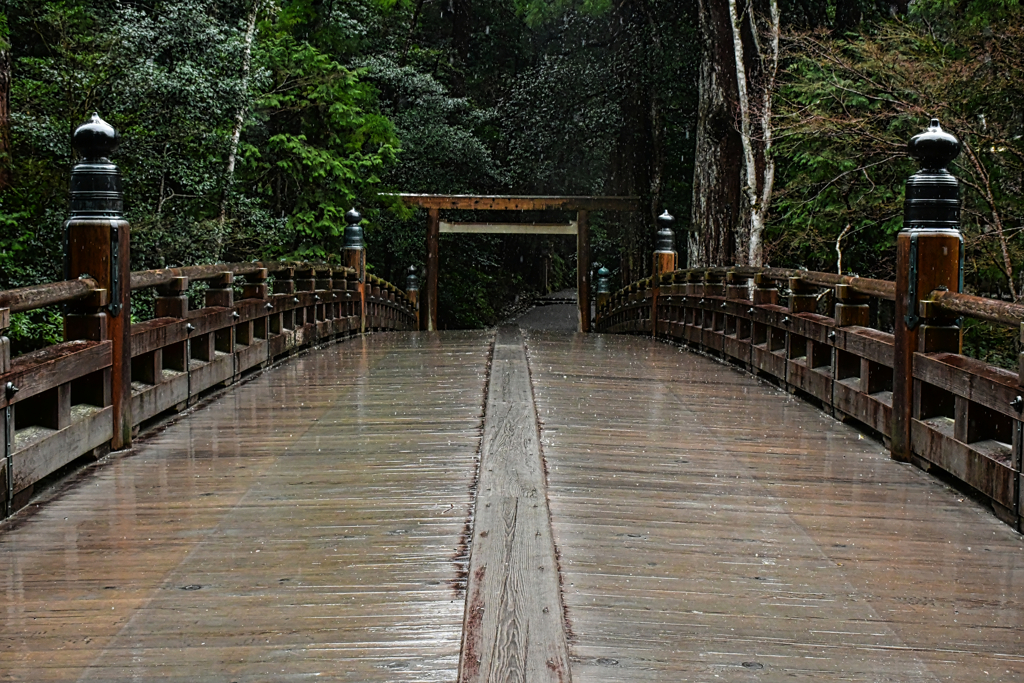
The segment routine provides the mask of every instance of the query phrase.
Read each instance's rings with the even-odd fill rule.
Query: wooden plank
[[[780,390],[694,354],[644,339],[594,335],[578,338],[530,332],[527,339],[548,474],[548,492],[555,537],[560,556],[574,680],[643,683],[686,681],[929,682],[939,680],[1023,680],[1024,664],[1019,644],[1023,597],[1017,583],[1024,549],[1020,536],[966,496],[912,468],[892,462],[883,446]]]
[[[460,683],[516,681],[568,683],[571,679],[560,594],[558,569],[551,532],[545,480],[527,357],[520,333],[503,327],[495,340],[484,425],[480,475],[476,502],[459,678]]]
[[[185,328],[189,321],[175,318],[157,318],[132,325],[132,338],[131,349],[133,357],[137,357],[172,344],[184,341],[188,338],[189,334]]]
[[[572,211],[595,210],[628,211],[633,212],[641,210],[640,200],[636,197],[607,197],[507,196],[443,195],[402,194],[395,195],[408,205],[437,210],[449,209],[474,210],[524,211],[560,209]]]
[[[13,447],[13,480],[15,494],[31,485],[81,456],[111,440],[112,434],[112,409],[85,405],[73,406],[70,425],[58,430],[30,427],[16,432]]]
[[[16,403],[70,381],[111,366],[111,342],[73,341],[48,347],[13,359],[9,373],[0,376],[0,383],[12,382],[20,389],[11,402]],[[7,399],[0,394],[0,405],[6,405]]]
[[[575,222],[564,224],[491,223],[456,223],[441,221],[439,225],[439,233],[444,234],[511,234],[534,235],[577,235],[579,225]]]
[[[1021,392],[1018,383],[1018,373],[1008,371],[965,356],[947,353],[925,354],[917,353],[914,357],[914,378],[940,388],[989,408],[1010,418],[1019,419],[1022,415],[1011,406],[1011,402]]]
[[[137,425],[188,400],[189,377],[183,372],[164,370],[163,375],[163,381],[159,384],[145,387],[133,392],[133,417]]]
[[[369,683],[418,683],[456,679],[464,601],[466,526],[472,507],[490,333],[444,333],[429,346],[409,335],[379,334],[305,355],[234,388],[231,393],[138,440],[131,457],[113,459],[66,485],[43,506],[29,506],[0,532],[0,589],[5,613],[0,622],[0,680],[42,682],[188,682],[345,680]]]

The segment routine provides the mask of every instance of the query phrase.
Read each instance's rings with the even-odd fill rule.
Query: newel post
[[[606,267],[602,266],[598,271],[597,275],[596,290],[596,306],[597,322],[601,322],[604,316],[604,313],[609,305],[611,297],[611,289],[610,272]]]
[[[130,278],[130,226],[123,218],[123,199],[119,169],[108,158],[118,147],[119,133],[94,113],[91,119],[76,130],[73,136],[73,145],[83,158],[72,170],[70,185],[70,217],[64,224],[65,246],[65,279],[73,279],[87,276],[96,280],[102,291],[90,299],[69,306],[65,318],[65,338],[69,340],[82,339],[111,342],[111,401],[113,420],[112,448],[118,450],[130,446],[132,435],[131,399]]]
[[[420,299],[419,292],[420,284],[418,274],[418,268],[415,266],[410,266],[408,270],[406,285],[406,295],[410,307],[415,315],[415,329],[420,331]]]
[[[963,239],[959,229],[959,183],[945,168],[960,154],[960,144],[956,138],[942,130],[937,119],[933,119],[928,130],[914,137],[908,145],[909,154],[920,163],[921,169],[907,181],[904,226],[897,239],[893,405],[891,431],[891,455],[894,460],[910,461],[912,453],[912,429],[916,406],[920,406],[920,397],[915,397],[913,373],[914,352],[961,351],[961,332],[952,318],[939,316],[927,302],[932,291],[942,289],[959,292],[962,287]]]
[[[347,267],[353,269],[356,274],[357,291],[360,304],[360,333],[365,333],[366,329],[366,257],[363,236],[363,229],[361,225],[361,214],[354,209],[347,212],[345,217],[348,224],[344,232],[344,262]]]
[[[657,234],[656,247],[653,258],[651,318],[652,336],[657,337],[659,332],[659,302],[661,279],[664,274],[672,273],[676,270],[678,254],[674,249],[675,236],[671,227],[675,220],[667,210],[658,219],[659,229]]]

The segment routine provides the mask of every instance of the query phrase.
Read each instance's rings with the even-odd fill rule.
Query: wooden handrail
[[[720,274],[735,273],[742,277],[752,278],[756,275],[762,275],[773,280],[787,280],[793,278],[799,278],[805,282],[824,287],[833,287],[837,285],[847,285],[857,292],[869,296],[891,301],[895,299],[895,282],[854,276],[804,270],[800,269],[768,268],[739,266],[733,267],[699,268],[679,270],[675,272],[684,275],[691,272]]]
[[[193,281],[210,279],[224,272],[230,272],[236,275],[254,274],[261,269],[266,269],[272,273],[291,268],[299,269],[306,268],[321,270],[329,269],[336,275],[340,274],[349,275],[355,272],[351,269],[338,265],[312,264],[301,262],[248,262],[240,263],[213,264],[131,272],[131,287],[133,291],[159,286],[180,277],[187,277]],[[28,286],[0,292],[0,308],[7,308],[12,313],[27,312],[48,306],[69,303],[86,298],[99,289],[98,283],[91,277]]]
[[[255,273],[264,268],[272,273],[279,272],[289,268],[301,269],[306,268],[321,270],[329,269],[336,273],[350,274],[355,272],[351,269],[340,265],[329,265],[320,263],[294,262],[278,262],[251,262],[212,264],[140,271],[131,273],[131,290],[144,289],[165,284],[179,277],[187,277],[193,281],[213,278],[221,273],[228,272],[242,276]]]
[[[946,312],[960,316],[965,316],[1012,328],[1018,328],[1024,321],[1024,305],[983,297],[949,291],[936,291],[931,294],[930,299],[937,307]]]
[[[25,312],[45,307],[79,300],[87,297],[98,289],[97,281],[88,277],[67,281],[28,286],[0,292],[0,308],[8,308],[12,313]]]

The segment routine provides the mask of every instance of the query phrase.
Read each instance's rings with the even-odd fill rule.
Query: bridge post
[[[65,339],[70,340],[111,341],[110,399],[113,423],[111,446],[115,451],[131,446],[132,437],[131,396],[130,253],[130,226],[123,218],[123,199],[119,169],[107,157],[117,149],[120,136],[114,128],[93,113],[92,119],[75,130],[72,143],[83,159],[72,170],[70,185],[70,216],[64,225],[65,249],[65,280],[87,276],[95,279],[102,291],[92,298],[68,306],[65,316]]]
[[[755,306],[760,305],[777,305],[779,300],[779,293],[776,283],[762,273],[756,273],[754,279],[755,286],[753,293],[753,302]]]
[[[1024,531],[1024,499],[1024,454],[1024,423],[1020,420],[1024,418],[1024,322],[1020,326],[1020,338],[1022,352],[1018,355],[1018,395],[1011,404],[1020,415],[1019,419],[1014,421],[1011,465],[1016,472],[1014,484],[1014,500],[1017,517],[1016,527],[1018,531]]]
[[[269,276],[269,272],[267,268],[262,268],[245,276],[245,283],[242,287],[242,299],[266,299],[268,296],[268,289],[267,280]]]
[[[438,324],[438,285],[439,263],[440,218],[439,209],[428,209],[426,274],[426,330],[436,332]]]
[[[674,249],[674,242],[675,236],[671,227],[675,220],[666,209],[658,218],[659,229],[657,233],[656,248],[653,260],[652,277],[651,318],[652,336],[657,338],[659,334],[659,302],[662,276],[674,272],[677,265],[677,253]]]
[[[870,323],[870,309],[867,296],[856,292],[848,285],[840,284],[835,286],[835,311],[834,315],[835,327],[861,326],[866,328]]]
[[[418,268],[414,265],[409,267],[406,282],[406,294],[409,304],[415,315],[415,329],[419,331],[421,314],[420,312],[419,279],[417,272]]]
[[[360,213],[352,208],[345,216],[348,224],[344,232],[344,257],[345,265],[356,272],[357,291],[360,308],[360,333],[365,333],[366,329],[366,259]]]
[[[590,331],[590,242],[589,211],[579,210],[577,216],[577,291],[579,315],[579,332],[585,333]]]
[[[961,331],[950,316],[941,316],[927,303],[932,291],[939,289],[961,292],[963,267],[963,239],[959,229],[959,183],[945,168],[960,154],[960,144],[956,138],[942,130],[937,119],[933,119],[928,130],[914,137],[908,145],[909,154],[920,163],[921,169],[907,181],[904,226],[897,238],[897,250],[893,392],[891,432],[891,457],[899,461],[910,461],[912,457],[912,434],[914,418],[939,414],[949,408],[931,405],[931,397],[915,392],[913,373],[914,353],[948,351],[960,353]]]

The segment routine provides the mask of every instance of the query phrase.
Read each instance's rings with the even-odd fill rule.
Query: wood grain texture
[[[730,368],[673,347],[637,338],[529,333],[527,340],[546,463],[553,528],[560,558],[575,683],[667,681],[995,681],[1007,683],[1024,679],[1024,541],[986,510],[913,467],[892,462],[883,447],[801,401]]]
[[[546,496],[545,478],[527,360],[521,334],[509,328],[501,328],[495,342],[485,416],[480,475],[475,509],[472,547],[459,676],[460,683],[551,682],[563,683],[571,680],[560,596],[559,579]]]
[[[133,455],[112,460],[63,487],[42,506],[27,508],[0,528],[0,681],[135,681],[243,683],[308,680],[404,682],[455,681],[459,653],[466,563],[461,551],[476,472],[490,335],[485,333],[445,333],[441,335],[374,335],[299,357],[231,390],[136,445]]]

